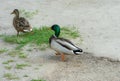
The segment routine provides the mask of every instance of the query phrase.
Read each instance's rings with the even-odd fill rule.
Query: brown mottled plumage
[[[14,9],[12,13],[10,14],[15,14],[15,17],[13,19],[13,25],[17,32],[17,37],[19,34],[19,32],[28,32],[32,31],[32,28],[27,20],[23,17],[19,17],[19,13],[18,9]]]

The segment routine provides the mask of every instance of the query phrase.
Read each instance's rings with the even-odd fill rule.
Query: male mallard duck
[[[14,9],[12,13],[10,14],[15,14],[15,16],[13,20],[13,24],[15,28],[17,31],[17,37],[19,34],[19,32],[28,32],[32,31],[32,28],[27,20],[23,17],[19,17],[19,10],[18,9]]]
[[[55,33],[55,35],[52,35],[49,39],[49,43],[51,48],[57,52],[57,54],[60,54],[61,56],[61,60],[64,61],[64,57],[66,57],[63,55],[68,54],[73,54],[77,55],[81,53],[82,52],[84,51],[80,48],[79,48],[73,44],[70,40],[62,38],[59,38],[60,30],[60,26],[55,24],[55,26],[54,24],[51,28]]]

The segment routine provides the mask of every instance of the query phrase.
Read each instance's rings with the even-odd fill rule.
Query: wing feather
[[[72,42],[66,39],[63,39],[63,37],[61,41],[61,38],[58,38],[56,40],[57,44],[58,43],[64,47],[70,50],[76,50],[77,48]]]
[[[24,27],[22,28],[26,27],[29,27],[30,26],[28,21],[23,17],[20,17],[17,22],[19,27]]]

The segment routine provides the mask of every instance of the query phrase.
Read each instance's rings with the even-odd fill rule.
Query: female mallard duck
[[[61,60],[64,61],[64,57],[66,57],[63,55],[68,54],[73,54],[77,55],[81,53],[82,52],[84,51],[80,48],[79,48],[72,43],[72,42],[67,39],[61,38],[59,38],[60,30],[60,29],[59,25],[55,25],[57,24],[53,25],[51,28],[55,33],[55,35],[52,35],[49,39],[50,47],[58,53],[56,54],[60,54],[61,56]]]
[[[10,14],[15,14],[15,16],[13,20],[13,25],[17,31],[17,37],[19,34],[19,32],[28,32],[32,31],[32,29],[28,21],[23,17],[19,17],[19,13],[18,9],[14,9],[12,13]]]

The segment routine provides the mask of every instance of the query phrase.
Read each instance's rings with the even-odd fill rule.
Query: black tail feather
[[[77,50],[73,50],[74,54],[78,55],[77,51],[78,52],[83,52],[83,50],[81,49]]]

